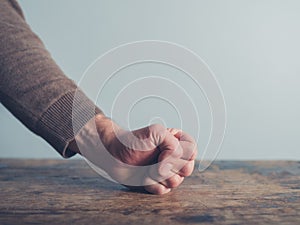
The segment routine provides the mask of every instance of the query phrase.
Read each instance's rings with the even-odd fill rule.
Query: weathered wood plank
[[[144,193],[131,192],[119,185],[110,182],[100,177],[82,160],[18,160],[0,159],[0,224],[116,224],[243,224],[300,224],[300,162],[292,161],[217,161],[205,173],[199,173],[196,169],[191,177],[186,179],[181,186],[167,195],[157,196]]]

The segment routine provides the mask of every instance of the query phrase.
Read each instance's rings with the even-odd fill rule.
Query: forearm
[[[64,75],[64,74],[54,61],[39,38],[33,33],[25,21],[18,5],[15,1],[8,1],[4,0],[0,2],[0,12],[1,16],[0,25],[0,100],[2,104],[24,124],[32,131],[42,137],[48,142],[61,154],[65,157],[75,154],[67,150],[69,142],[73,140],[77,131],[87,123],[93,115],[102,112],[80,91],[78,91],[75,83]],[[76,108],[77,114],[76,119],[72,118],[73,102],[75,93],[77,93],[77,101],[81,103]],[[86,113],[87,110],[96,112],[94,114]],[[76,123],[75,130],[72,123]]]

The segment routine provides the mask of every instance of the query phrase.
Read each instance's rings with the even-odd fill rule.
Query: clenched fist
[[[147,191],[154,194],[163,194],[167,193],[173,188],[177,187],[183,182],[184,178],[192,173],[194,166],[194,161],[197,154],[197,147],[193,138],[183,131],[176,129],[168,129],[161,125],[156,124],[133,131],[124,130],[111,120],[103,115],[96,115],[95,120],[91,120],[80,132],[77,136],[76,140],[80,153],[91,162],[95,166],[100,168],[106,172],[112,179],[132,189],[143,188]]]

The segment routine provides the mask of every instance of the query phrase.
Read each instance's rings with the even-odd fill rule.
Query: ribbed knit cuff
[[[63,157],[67,158],[77,154],[67,149],[68,146],[71,141],[74,140],[75,136],[84,125],[97,114],[103,113],[99,108],[98,109],[95,105],[82,91],[78,90],[76,91],[67,93],[61,97],[49,107],[45,113],[42,116],[37,125],[37,133],[43,138],[59,152]]]

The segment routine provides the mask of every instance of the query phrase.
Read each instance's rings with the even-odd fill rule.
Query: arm
[[[16,117],[33,132],[40,136],[53,146],[63,157],[69,157],[76,154],[68,148],[69,143],[74,139],[74,134],[72,124],[72,109],[73,97],[77,87],[73,81],[66,77],[61,70],[53,60],[41,41],[31,30],[25,21],[21,9],[15,0],[1,0],[0,5],[0,98],[1,103]],[[76,123],[78,130],[85,125],[92,115],[85,115],[85,109],[95,109],[94,104],[81,91],[80,95],[81,109],[78,109],[79,113],[78,119]],[[96,106],[95,114],[103,113]]]
[[[31,30],[25,21],[20,8],[15,0],[0,0],[0,100],[3,105],[28,128],[51,144],[63,157],[69,157],[77,153],[81,154],[99,168],[105,170],[113,179],[126,186],[139,186],[152,193],[163,194],[178,186],[186,176],[190,175],[193,170],[196,153],[196,145],[193,139],[182,131],[169,129],[159,125],[152,125],[132,132],[124,130],[104,115],[84,93],[80,91],[74,82],[65,76],[53,60],[41,41]],[[75,94],[77,103],[75,122],[72,118],[73,104]]]

